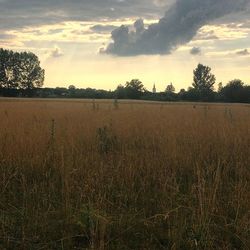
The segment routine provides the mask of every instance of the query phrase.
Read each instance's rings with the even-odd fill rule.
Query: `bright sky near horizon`
[[[39,56],[42,66],[46,71],[45,86],[49,87],[74,85],[83,88],[89,87],[101,89],[115,89],[118,84],[123,84],[127,81],[136,78],[140,79],[150,91],[155,82],[158,90],[163,90],[171,81],[177,89],[186,88],[192,84],[192,71],[199,62],[210,66],[216,75],[218,83],[222,81],[224,83],[235,78],[239,78],[250,84],[250,15],[249,6],[250,0],[108,0],[42,0],[0,0],[0,47],[21,51],[25,50],[34,52]]]

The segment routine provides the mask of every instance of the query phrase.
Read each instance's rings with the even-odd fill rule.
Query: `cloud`
[[[47,53],[50,59],[51,58],[55,58],[62,57],[64,54],[62,51],[59,47],[55,46],[54,48],[49,51],[47,51]]]
[[[52,29],[48,31],[48,34],[51,35],[61,33],[63,32],[63,29]]]
[[[200,55],[201,53],[201,48],[197,47],[193,47],[190,51],[190,54],[193,55]]]
[[[112,41],[107,47],[104,53],[122,56],[130,56],[144,54],[169,54],[179,46],[191,41],[201,27],[217,19],[233,13],[243,11],[246,7],[250,0],[190,0],[177,0],[166,12],[163,18],[160,19],[158,23],[150,25],[146,28],[144,26],[142,20],[136,22],[134,26],[134,30],[131,31],[124,25],[112,31],[111,35]]]
[[[11,39],[15,38],[15,36],[11,34],[7,34],[3,33],[5,34],[0,34],[0,39],[8,40]]]
[[[219,39],[217,35],[215,34],[214,30],[209,31],[205,32],[201,30],[200,30],[196,36],[195,36],[193,40],[200,41],[204,41],[215,40]]]
[[[250,55],[250,51],[249,53],[248,49],[242,49],[244,50],[237,51],[236,54],[242,56]]]
[[[101,33],[101,34],[105,33],[109,33],[113,30],[119,27],[115,26],[116,25],[95,25],[91,27],[90,26],[90,30],[96,33]]]
[[[211,51],[206,53],[206,56],[209,57],[215,58],[216,57],[220,57],[222,60],[228,58],[234,58],[234,60],[238,57],[249,57],[250,55],[249,48],[247,49],[243,49],[239,50],[235,49],[233,50]]]
[[[245,22],[240,24],[238,27],[239,28],[243,28],[250,29],[250,20],[249,20]]]
[[[40,1],[36,0],[6,0],[4,1],[0,1],[0,31],[3,30],[17,29],[26,27],[46,25],[69,21],[101,21],[114,20],[126,18],[132,18],[139,16],[149,19],[157,18],[160,15],[162,15],[162,5],[166,6],[175,0],[160,0],[156,1],[148,0],[72,0],[68,1],[64,0],[44,0]]]

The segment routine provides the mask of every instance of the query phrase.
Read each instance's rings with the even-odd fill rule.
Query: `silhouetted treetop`
[[[216,80],[215,75],[214,76],[211,72],[211,68],[207,66],[200,64],[199,63],[197,67],[194,71],[193,84],[192,84],[195,89],[201,91],[208,90],[212,90]]]
[[[126,82],[125,87],[129,89],[133,89],[131,90],[139,92],[144,92],[145,90],[145,89],[142,83],[139,79],[134,79],[129,82]]]
[[[227,85],[221,89],[219,93],[222,99],[227,102],[250,102],[250,87],[245,85],[243,81],[239,79],[234,79],[236,80],[229,81]]]
[[[17,88],[22,89],[32,89],[42,87],[44,82],[45,71],[41,68],[39,59],[36,55],[30,52],[15,52],[8,50],[0,49],[0,88],[15,89]]]
[[[175,92],[175,88],[171,82],[169,85],[167,85],[165,92],[170,93],[174,93]]]

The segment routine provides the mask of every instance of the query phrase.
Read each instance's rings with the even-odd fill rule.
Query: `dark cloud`
[[[197,47],[193,47],[190,51],[190,54],[193,55],[200,55],[201,53],[201,48]]]
[[[138,20],[135,24],[135,30],[129,31],[128,27],[122,26],[116,29],[112,33],[112,38],[113,42],[109,44],[105,51],[107,53],[122,56],[128,56],[144,54],[168,54],[179,46],[188,42],[196,35],[198,30],[203,26],[216,19],[232,13],[243,11],[246,7],[250,0],[191,0],[177,0],[167,12],[166,12],[164,17],[160,19],[158,23],[150,25],[147,29],[143,26],[143,22],[139,20],[140,26],[140,32],[138,32]]]
[[[162,14],[162,5],[166,6],[170,2],[174,0],[162,0],[158,1],[146,0],[40,0],[0,0],[0,31],[2,30],[15,29],[45,24],[51,24],[66,21],[91,21],[112,20],[123,18],[136,17],[140,16],[146,18],[155,18]]]
[[[0,34],[0,39],[8,40],[11,39],[15,38],[15,35],[9,34]]]
[[[249,53],[248,49],[242,49],[244,50],[237,51],[236,54],[242,56],[250,55],[250,51]]]

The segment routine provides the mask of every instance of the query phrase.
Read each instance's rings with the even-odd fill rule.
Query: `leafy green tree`
[[[211,68],[207,66],[200,64],[199,63],[197,67],[193,72],[194,75],[193,80],[193,86],[194,90],[198,92],[199,98],[200,100],[205,101],[211,100],[213,97],[214,92],[213,92],[215,81],[216,83],[216,78],[214,74],[211,73]]]
[[[220,92],[222,97],[224,101],[231,102],[240,102],[244,101],[245,97],[244,90],[244,82],[238,79],[236,79],[231,81],[223,88],[222,88]]]
[[[223,85],[221,81],[218,85],[218,92],[220,92],[222,90],[223,86]]]
[[[184,100],[193,101],[199,101],[201,99],[199,91],[198,92],[195,88],[189,87],[188,89],[183,96]]]
[[[145,89],[141,81],[137,79],[134,79],[129,82],[126,82],[125,86],[126,88],[130,88],[134,90],[135,91],[140,92],[144,92],[145,90]]]
[[[42,87],[44,82],[44,76],[45,72],[40,66],[40,62],[38,58],[35,54],[28,52],[22,52],[20,53],[9,50],[0,49],[0,87],[10,89],[26,89],[28,90],[36,88]]]
[[[70,85],[68,88],[69,94],[71,97],[75,97],[74,96],[76,93],[76,87],[74,85]]]
[[[1,49],[0,50],[0,88],[4,88],[9,89],[16,88],[18,84],[17,84],[16,80],[15,69],[16,69],[15,65],[15,61],[17,57],[17,55],[12,51]]]
[[[115,92],[115,97],[118,99],[123,99],[127,98],[126,94],[127,95],[125,87],[120,84],[119,84],[116,89]]]
[[[17,66],[18,70],[17,71],[18,75],[17,77],[20,84],[20,88],[25,89],[30,89],[39,88],[43,86],[44,80],[45,71],[41,68],[39,59],[38,58],[35,54],[28,52],[24,52],[19,54],[19,60],[17,60]]]
[[[146,90],[144,87],[144,86],[141,81],[137,79],[134,79],[129,82],[126,82],[125,87],[127,95],[127,98],[133,99],[137,99],[141,97]]]
[[[200,91],[209,90],[213,90],[213,87],[216,81],[216,79],[215,75],[211,73],[211,68],[207,66],[200,64],[199,63],[197,67],[194,71],[193,84],[192,84],[195,89]]]
[[[73,85],[71,85],[67,88],[70,90],[76,90],[76,87]]]
[[[168,93],[174,93],[175,92],[175,88],[171,82],[169,85],[167,85],[165,92]]]

